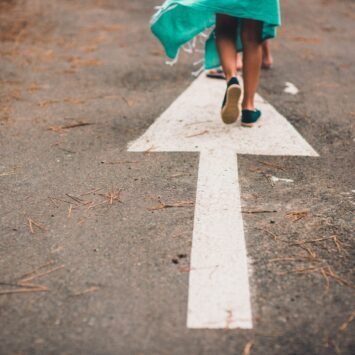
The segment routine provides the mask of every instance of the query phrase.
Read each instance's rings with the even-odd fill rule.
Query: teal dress
[[[181,47],[192,40],[197,36],[207,30],[212,29],[205,43],[205,53],[204,68],[209,69],[214,68],[220,65],[219,57],[216,49],[214,28],[216,15],[218,13],[226,14],[240,19],[244,18],[258,20],[263,23],[262,36],[262,41],[276,36],[276,27],[281,24],[280,17],[280,13],[279,0],[166,0],[153,17],[151,24],[152,31],[162,43],[168,57],[173,59],[176,58]],[[242,46],[240,38],[240,25],[241,21],[238,21],[237,36],[237,42],[236,44],[238,51],[242,51]]]

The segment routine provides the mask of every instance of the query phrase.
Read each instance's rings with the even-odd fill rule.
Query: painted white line
[[[290,82],[286,82],[285,85],[286,86],[284,90],[284,92],[292,95],[297,95],[299,92],[298,88],[292,83]]]
[[[252,328],[252,317],[248,275],[247,258],[240,204],[240,196],[237,169],[237,154],[312,156],[319,156],[315,151],[283,116],[259,96],[257,96],[257,106],[263,111],[263,126],[254,129],[242,128],[240,124],[228,125],[223,124],[219,116],[219,112],[225,89],[225,83],[200,76],[150,127],[141,137],[129,145],[130,152],[176,152],[181,151],[200,152],[200,160],[195,212],[190,276],[187,327],[192,328]]]
[[[246,250],[242,216],[241,211],[237,164],[237,155],[233,152],[212,151],[201,153],[199,167],[191,262],[189,298],[188,303],[188,328],[243,328],[248,329],[252,328],[252,320]]]

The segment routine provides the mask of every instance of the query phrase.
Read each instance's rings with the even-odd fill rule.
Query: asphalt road
[[[243,216],[250,267],[254,330],[192,330],[186,328],[188,281],[194,208],[190,206],[153,210],[160,200],[167,204],[195,200],[199,153],[127,153],[127,143],[141,136],[154,121],[192,82],[193,60],[186,54],[175,67],[166,66],[160,45],[149,32],[149,20],[157,0],[65,0],[54,2],[43,0],[1,0],[0,8],[0,354],[242,354],[276,354],[354,354],[354,257],[352,236],[354,224],[354,160],[355,74],[354,63],[355,3],[349,0],[283,0],[283,25],[273,47],[275,68],[263,73],[259,93],[284,115],[319,154],[320,158],[238,156],[242,206],[247,209],[275,210],[275,213],[250,213]],[[291,82],[299,88],[299,94],[293,96],[284,92],[285,82]],[[292,179],[293,183],[270,183],[269,175]]]

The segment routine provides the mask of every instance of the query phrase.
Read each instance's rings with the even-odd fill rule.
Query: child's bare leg
[[[262,68],[265,69],[270,69],[273,63],[273,58],[271,53],[270,44],[270,40],[265,40],[262,45],[263,51]]]
[[[236,62],[236,66],[237,70],[241,70],[243,66],[242,57],[240,53],[237,53]]]
[[[212,69],[208,70],[206,74],[208,78],[226,79],[225,75],[223,70],[219,68],[215,69]],[[239,71],[241,70],[243,65],[242,62],[242,58],[240,54],[238,52],[236,55],[236,67],[237,71]]]
[[[260,71],[262,60],[261,26],[261,22],[247,19],[243,20],[242,31],[243,53],[243,68],[244,90],[244,96],[242,104],[242,108],[248,110],[254,110],[254,97],[259,83]]]
[[[271,53],[270,42],[270,40],[267,40],[263,42],[262,47],[263,51],[262,62],[262,69],[270,69],[273,65],[273,57]],[[236,64],[237,66],[237,71],[242,70],[243,66],[242,55],[238,53],[237,56]]]
[[[237,72],[236,63],[236,35],[237,19],[233,17],[226,15],[221,14],[217,14],[216,19],[216,41],[221,63],[227,82],[233,77],[235,77]]]

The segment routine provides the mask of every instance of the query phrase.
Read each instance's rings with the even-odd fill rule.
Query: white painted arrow
[[[283,116],[259,96],[255,99],[257,106],[263,113],[263,121],[261,126],[252,129],[244,128],[239,125],[224,125],[219,117],[219,111],[225,88],[225,83],[200,76],[150,127],[141,138],[129,144],[129,152],[176,152],[180,151],[193,152],[200,152],[199,174],[198,178],[190,272],[187,327],[192,328],[252,328],[252,315],[250,297],[247,256],[242,218],[238,175],[237,154],[308,156],[319,156],[315,151]]]

